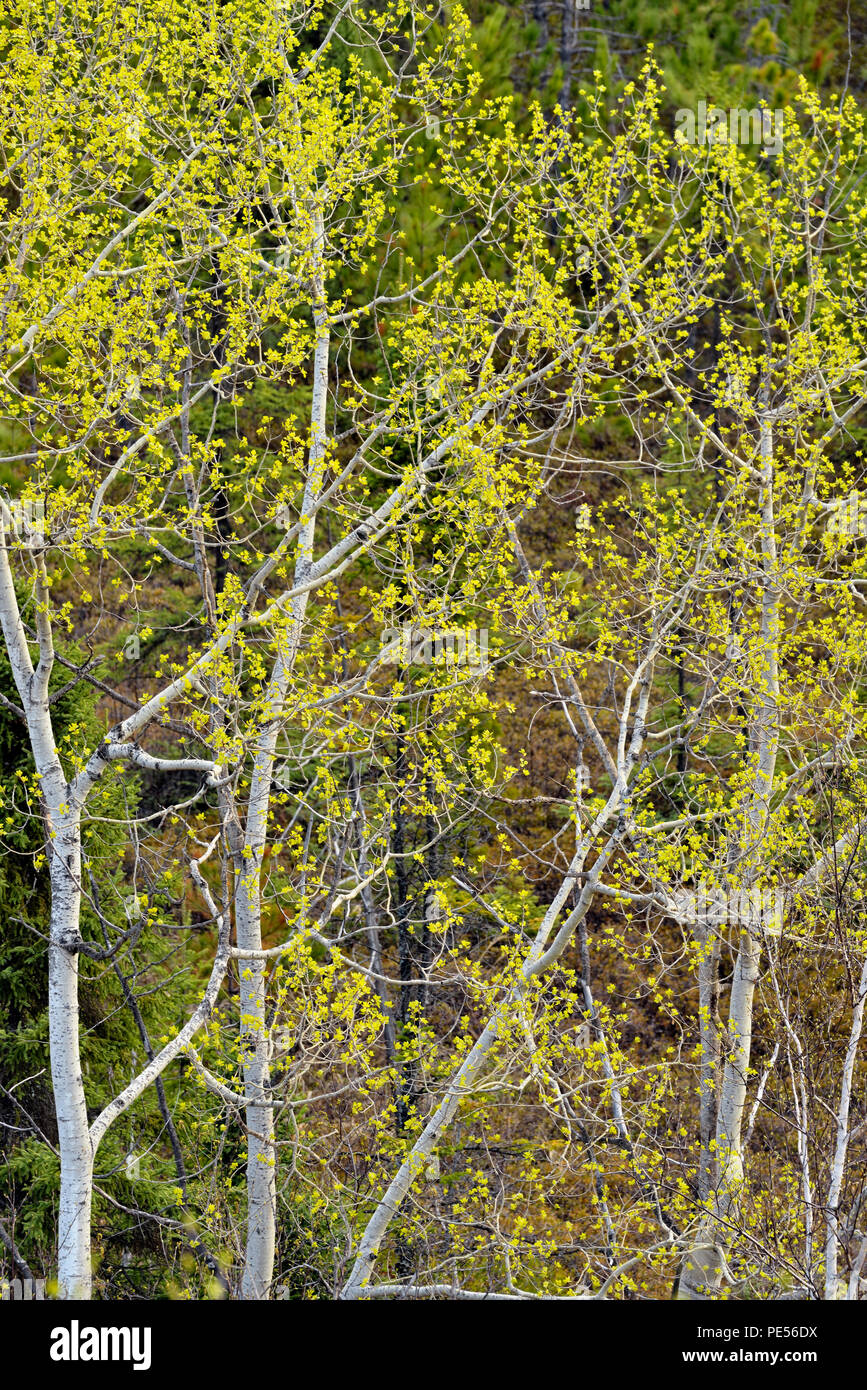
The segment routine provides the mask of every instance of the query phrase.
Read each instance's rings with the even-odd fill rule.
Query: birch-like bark
[[[858,1253],[853,1263],[846,1294],[846,1301],[855,1301],[858,1297],[862,1269],[867,1261],[867,1236],[863,1236]]]
[[[54,839],[50,870],[51,894],[48,994],[50,1058],[61,1165],[60,1195],[58,1213],[58,1283],[61,1298],[86,1299],[91,1296],[90,1222],[91,1218],[93,1152],[90,1138],[80,1054],[78,987],[78,955],[74,944],[79,935],[80,893],[80,823],[77,815],[62,819]]]
[[[686,1256],[679,1281],[678,1299],[701,1300],[716,1293],[723,1276],[728,1229],[743,1185],[744,1165],[742,1134],[751,1054],[754,997],[760,971],[761,949],[760,928],[749,921],[742,925],[730,996],[726,1061],[721,1085],[716,1134],[717,1152],[715,1213],[702,1221],[696,1242]],[[738,849],[740,860],[746,866],[747,888],[752,888],[756,870],[754,860],[767,824],[779,742],[779,683],[778,660],[780,625],[775,528],[773,434],[767,414],[760,419],[762,597],[760,630],[762,662],[754,716],[752,741],[757,764],[745,807],[745,831]]]
[[[0,507],[0,624],[24,715],[40,786],[51,891],[48,960],[48,1000],[50,1061],[61,1167],[58,1212],[58,1292],[61,1299],[90,1299],[92,1290],[91,1225],[93,1162],[100,1140],[113,1120],[130,1106],[182,1050],[210,1015],[228,964],[229,939],[221,920],[220,946],[204,997],[182,1030],[89,1126],[80,1054],[78,980],[81,945],[81,817],[86,797],[111,759],[128,757],[129,749],[106,741],[69,786],[57,753],[48,697],[54,654],[44,560],[41,555],[34,556],[36,625],[39,659],[34,667],[16,596],[7,545],[5,508]],[[214,764],[198,763],[200,770],[215,772]]]
[[[261,953],[261,873],[266,842],[274,760],[290,678],[298,650],[309,594],[306,586],[311,572],[317,502],[323,485],[330,336],[328,323],[323,269],[324,231],[321,213],[313,212],[313,307],[316,332],[314,352],[309,461],[303,498],[293,587],[299,590],[293,601],[288,629],[282,637],[266,695],[266,719],[255,752],[241,862],[236,867],[236,933],[239,952]],[[241,1002],[240,1035],[248,1141],[247,1176],[247,1238],[240,1297],[247,1300],[267,1300],[273,1280],[276,1239],[276,1151],[270,1068],[266,989],[268,968],[259,955],[241,956],[239,963]]]
[[[858,988],[859,992],[855,1004],[841,1083],[840,1099],[836,1119],[837,1134],[834,1157],[832,1163],[827,1202],[827,1226],[825,1260],[825,1300],[835,1300],[838,1296],[838,1267],[839,1235],[838,1212],[849,1140],[849,1119],[855,1063],[862,1032],[865,1001],[867,997],[867,959],[864,960]]]
[[[79,1050],[78,963],[81,866],[79,808],[69,805],[67,784],[57,753],[48,702],[48,688],[54,656],[40,556],[35,562],[39,577],[36,582],[38,665],[34,668],[16,597],[7,546],[5,516],[0,523],[0,623],[26,722],[40,785],[51,891],[48,961],[48,1003],[51,1070],[61,1164],[61,1177],[58,1214],[58,1279],[61,1297],[87,1299],[91,1290],[90,1229],[93,1160]]]

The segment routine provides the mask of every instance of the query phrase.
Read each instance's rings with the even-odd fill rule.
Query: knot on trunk
[[[87,944],[77,931],[67,931],[56,937],[55,944],[57,945],[69,955],[74,955],[84,950]]]

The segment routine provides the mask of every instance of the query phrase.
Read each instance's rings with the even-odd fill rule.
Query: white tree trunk
[[[90,1299],[92,1278],[90,1240],[93,1152],[89,1129],[79,1046],[78,953],[73,946],[79,934],[80,882],[79,830],[77,821],[63,828],[55,838],[51,866],[51,915],[49,957],[49,1032],[52,1082],[57,1122],[61,1172],[58,1218],[58,1280],[61,1299]]]
[[[69,786],[58,756],[47,695],[54,657],[44,560],[36,558],[36,621],[39,661],[34,667],[17,600],[6,541],[7,509],[0,503],[0,624],[27,727],[42,794],[42,810],[51,889],[48,965],[49,1038],[53,1094],[57,1121],[61,1173],[58,1219],[58,1293],[65,1300],[89,1299],[92,1291],[91,1224],[93,1160],[101,1139],[113,1120],[123,1113],[183,1049],[211,1014],[229,961],[228,925],[213,904],[195,860],[190,862],[193,876],[219,924],[219,947],[205,994],[188,1022],[121,1094],[113,1098],[89,1128],[80,1054],[78,980],[80,945],[81,867],[81,815],[86,797],[112,758],[135,753],[139,762],[149,755],[107,739]],[[148,721],[151,711],[147,704],[113,732],[127,734]],[[156,701],[171,699],[173,684]],[[153,765],[165,765],[164,760],[150,760]],[[214,772],[214,764],[199,765]]]
[[[863,1027],[864,1008],[867,997],[867,959],[864,960],[858,988],[859,992],[855,1004],[841,1083],[840,1101],[836,1118],[837,1137],[831,1171],[827,1204],[827,1227],[825,1265],[825,1299],[830,1300],[838,1299],[838,1261],[839,1239],[838,1210],[844,1175],[849,1139],[849,1120],[855,1063]]]
[[[271,1100],[266,991],[266,964],[260,959],[243,957],[239,960],[241,1020],[240,1024],[248,1150],[247,1163],[247,1231],[245,1260],[240,1297],[251,1300],[267,1299],[273,1278],[276,1235],[276,1153]],[[262,950],[259,881],[261,855],[255,863],[245,862],[245,871],[236,906],[236,931],[239,950]]]
[[[48,963],[48,1000],[50,1057],[61,1166],[61,1184],[58,1218],[58,1282],[62,1299],[89,1299],[92,1280],[90,1249],[93,1149],[89,1132],[79,1045],[78,964],[81,865],[80,808],[73,803],[57,753],[48,702],[48,690],[54,654],[47,608],[47,589],[42,558],[36,559],[37,634],[40,660],[34,670],[8,560],[5,507],[0,530],[0,623],[27,726],[42,793],[43,822],[51,885],[51,902]]]
[[[322,487],[326,441],[326,415],[330,341],[322,266],[324,234],[321,213],[312,211],[314,265],[314,321],[316,326],[309,461],[301,512],[294,585],[299,591],[292,603],[290,628],[283,636],[265,699],[269,718],[257,743],[246,823],[246,835],[236,907],[236,931],[239,950],[261,953],[261,873],[267,834],[274,759],[292,669],[298,649],[309,595],[306,585],[312,566],[316,506]],[[239,960],[241,1003],[241,1039],[248,1138],[247,1183],[247,1240],[240,1295],[245,1300],[267,1300],[273,1280],[276,1239],[276,1151],[270,1074],[265,962],[256,953]]]
[[[761,938],[749,922],[742,927],[730,996],[728,1027],[728,1053],[722,1080],[717,1121],[717,1160],[715,1214],[703,1217],[695,1243],[685,1258],[679,1280],[678,1299],[703,1299],[717,1292],[723,1276],[728,1234],[744,1180],[743,1127],[751,1053],[754,994],[760,971]],[[773,436],[769,418],[760,419],[762,596],[760,633],[762,666],[751,724],[751,744],[756,756],[756,769],[745,803],[745,829],[738,849],[738,862],[746,865],[746,888],[749,892],[757,875],[758,859],[769,813],[779,742],[779,687],[780,593],[776,569]]]

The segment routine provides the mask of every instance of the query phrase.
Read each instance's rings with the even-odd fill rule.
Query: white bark
[[[79,957],[73,946],[79,934],[80,888],[80,837],[77,816],[73,824],[64,826],[55,839],[51,867],[51,907],[49,961],[49,1034],[52,1084],[56,1114],[61,1165],[61,1175],[58,1214],[58,1284],[61,1298],[88,1299],[91,1293],[90,1223],[91,1215],[93,1152],[89,1131],[79,1044],[78,968]]]
[[[837,1298],[839,1236],[838,1211],[849,1141],[849,1120],[855,1063],[862,1032],[865,1001],[867,997],[867,959],[864,960],[858,988],[859,992],[855,1004],[841,1082],[840,1099],[836,1117],[837,1136],[830,1177],[827,1204],[827,1227],[825,1261],[825,1298],[830,1301]]]
[[[716,1133],[717,1157],[715,1217],[703,1220],[694,1246],[685,1258],[679,1282],[678,1299],[702,1299],[716,1292],[723,1278],[727,1231],[744,1182],[743,1127],[751,1055],[754,995],[760,972],[761,936],[749,923],[742,927],[730,996],[728,1026],[728,1051],[721,1084]],[[738,860],[746,866],[748,890],[756,876],[755,858],[767,825],[779,740],[779,686],[778,657],[780,625],[775,529],[773,436],[770,420],[765,416],[760,420],[762,597],[761,616],[762,667],[752,723],[752,744],[756,757],[756,767],[745,805],[745,831],[738,849]]]
[[[315,338],[309,462],[302,504],[294,583],[299,592],[292,603],[289,631],[283,635],[266,695],[266,721],[256,747],[246,823],[245,843],[236,897],[236,930],[240,959],[241,1019],[240,1026],[248,1143],[247,1174],[247,1239],[240,1297],[250,1300],[268,1299],[273,1279],[276,1237],[276,1151],[270,1074],[265,961],[255,954],[262,951],[261,916],[261,873],[267,833],[274,760],[291,673],[298,650],[309,594],[306,584],[311,573],[317,501],[322,490],[326,444],[326,420],[330,339],[323,273],[324,230],[320,212],[313,211],[314,306]]]
[[[4,518],[0,525],[0,621],[27,727],[42,792],[45,835],[51,886],[51,904],[48,958],[48,1001],[51,1068],[61,1164],[61,1180],[58,1213],[58,1280],[63,1298],[89,1298],[91,1289],[90,1222],[92,1184],[92,1153],[79,1051],[78,954],[80,899],[80,823],[78,807],[69,807],[68,788],[56,750],[48,703],[48,685],[54,660],[49,621],[45,611],[46,593],[40,569],[36,587],[39,663],[34,668],[20,614],[9,561]]]
[[[81,892],[81,814],[86,797],[111,757],[139,761],[147,756],[139,751],[105,742],[71,786],[67,784],[57,752],[48,702],[48,689],[54,656],[43,561],[38,559],[35,587],[39,664],[34,668],[18,605],[6,544],[4,518],[0,518],[0,623],[27,727],[41,789],[51,892],[48,965],[49,1043],[61,1169],[58,1215],[58,1292],[63,1299],[89,1299],[92,1289],[91,1244],[90,1234],[93,1162],[100,1141],[112,1121],[122,1114],[180,1053],[210,1015],[229,961],[229,942],[225,925],[214,909],[220,928],[220,945],[204,997],[185,1026],[89,1127],[80,1053],[78,983]],[[213,764],[190,759],[198,770],[214,775]],[[140,726],[140,714],[127,720],[127,736]],[[195,864],[192,873],[202,891],[208,893]]]
[[[861,1273],[867,1259],[867,1236],[863,1236],[858,1253],[853,1263],[846,1295],[847,1301],[855,1301],[858,1297]]]

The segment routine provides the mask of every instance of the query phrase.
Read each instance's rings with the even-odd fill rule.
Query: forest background
[[[867,982],[861,821],[866,788],[864,435],[867,392],[864,148],[867,7],[858,2],[533,4],[278,6],[264,18],[248,5],[2,6],[3,271],[0,286],[4,653],[0,655],[0,1215],[4,1279],[47,1279],[49,1292],[102,1298],[863,1298],[867,1121],[861,1030]],[[736,112],[729,139],[683,141],[684,112]],[[760,108],[782,123],[773,148],[750,121]]]

